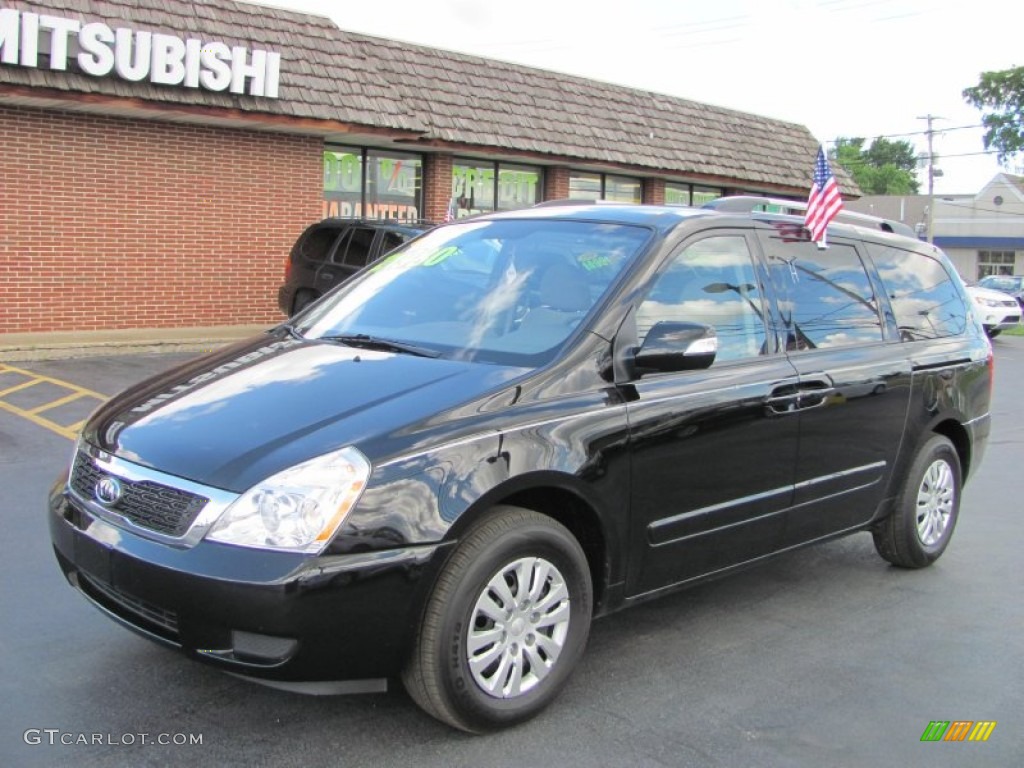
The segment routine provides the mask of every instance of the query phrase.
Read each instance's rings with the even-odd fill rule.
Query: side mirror
[[[663,372],[703,369],[710,367],[714,360],[718,349],[718,340],[714,327],[696,323],[662,321],[653,325],[635,356],[635,364],[640,373]]]

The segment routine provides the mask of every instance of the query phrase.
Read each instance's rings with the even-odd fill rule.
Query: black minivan
[[[459,729],[483,731],[521,722],[551,703],[581,657],[593,618],[804,545],[857,531],[870,531],[880,556],[899,567],[926,567],[944,552],[956,524],[963,483],[980,462],[990,427],[991,349],[954,270],[940,251],[874,219],[830,225],[825,250],[810,242],[798,216],[756,211],[766,200],[730,201],[725,210],[616,205],[546,205],[439,226],[378,262],[287,323],[133,387],[97,410],[81,434],[71,469],[51,491],[49,522],[57,558],[70,583],[109,616],[149,638],[234,673],[295,690],[377,691],[399,678],[424,710]]]

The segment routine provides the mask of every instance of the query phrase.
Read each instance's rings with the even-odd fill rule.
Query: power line
[[[896,138],[910,136],[927,135],[928,131],[923,131],[888,134],[875,136],[871,136],[872,139],[881,139]],[[944,133],[954,131],[980,128],[985,127],[981,124],[960,126],[948,128],[936,129],[932,133]],[[831,140],[824,143],[836,146],[837,141]],[[842,138],[863,138],[855,136],[856,137],[839,137]]]

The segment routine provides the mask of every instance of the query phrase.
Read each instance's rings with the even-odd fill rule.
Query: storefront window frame
[[[572,181],[574,177],[581,178],[585,177],[597,179],[599,186],[599,195],[596,200],[605,200],[607,194],[608,178],[610,177],[638,184],[639,200],[636,204],[642,204],[643,200],[643,178],[641,177],[617,173],[602,173],[578,169],[569,169],[569,182],[570,188],[569,199],[588,200],[592,198],[588,197],[573,197],[572,192]]]
[[[534,166],[529,164],[494,161],[477,158],[455,156],[452,160],[452,180],[451,201],[455,203],[456,217],[463,208],[456,201],[466,196],[465,190],[456,189],[455,170],[458,166],[479,169],[486,169],[492,171],[492,179],[490,193],[491,209],[475,208],[468,214],[518,210],[529,207],[543,201],[544,170],[542,166]],[[502,207],[500,194],[501,176],[502,171],[514,171],[536,173],[537,181],[535,188],[535,199],[533,203],[520,207]]]
[[[425,165],[424,156],[420,153],[390,150],[385,148],[365,146],[361,147],[328,142],[323,145],[323,152],[337,152],[350,154],[359,158],[360,174],[358,209],[358,215],[337,217],[369,221],[395,221],[408,223],[424,222],[423,209],[424,196],[423,171]],[[419,163],[418,186],[413,200],[417,215],[414,219],[370,217],[366,215],[368,199],[369,175],[369,163],[380,158],[409,159],[417,159]],[[327,218],[329,200],[324,196],[324,218]],[[326,184],[322,184],[322,196],[327,194]]]

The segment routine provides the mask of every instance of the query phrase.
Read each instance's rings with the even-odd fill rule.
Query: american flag
[[[805,217],[805,226],[810,232],[811,240],[817,242],[820,247],[825,247],[826,232],[829,222],[838,214],[842,207],[842,198],[837,183],[828,163],[823,147],[819,146],[815,169]]]

